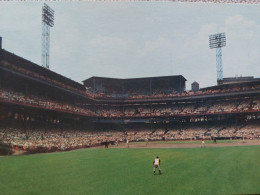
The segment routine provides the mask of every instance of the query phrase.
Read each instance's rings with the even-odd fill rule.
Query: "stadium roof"
[[[223,80],[219,80],[218,83],[219,85],[226,84],[236,83],[247,82],[256,81],[260,80],[260,78],[254,78],[253,76],[249,76],[245,77],[239,76],[241,77],[231,77],[223,78]]]
[[[147,79],[162,78],[172,78],[181,77],[187,81],[182,75],[172,75],[168,76],[164,76],[150,77],[132,78],[118,78],[102,77],[94,76],[84,80],[85,81],[81,81],[83,82],[87,81],[91,79],[95,79],[93,78],[97,79],[110,80],[132,80],[141,79],[145,80]]]
[[[204,88],[199,89],[203,91],[208,90],[214,90],[226,88],[236,87],[247,86],[259,85],[260,83],[260,78],[258,79],[255,78],[254,80],[250,81],[239,82],[233,83],[221,84],[217,85]]]
[[[96,86],[98,86],[106,89],[115,90],[121,90],[142,89],[151,89],[149,88],[158,89],[170,89],[170,88],[174,89],[185,88],[185,81],[188,81],[181,75],[177,75],[173,76],[168,76],[152,77],[136,78],[132,78],[124,79],[116,78],[98,77],[94,76],[90,78],[83,81],[84,85],[90,87],[96,88]]]

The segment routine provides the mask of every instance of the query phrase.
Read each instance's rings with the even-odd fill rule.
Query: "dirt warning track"
[[[111,146],[111,148],[193,148],[210,147],[226,147],[243,146],[260,145],[260,140],[245,140],[244,142],[241,140],[239,140],[234,142],[228,143],[207,143],[204,145],[198,142],[199,143],[173,143],[164,143],[160,141],[161,142],[149,142],[146,146],[146,143],[133,143],[129,144],[129,147],[124,143],[122,143],[117,146]]]

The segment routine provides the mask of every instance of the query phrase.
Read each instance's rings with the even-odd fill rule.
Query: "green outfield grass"
[[[260,193],[260,146],[244,146],[242,147],[195,148],[183,149],[136,149],[132,148],[126,149],[120,148],[100,149],[87,149],[68,152],[29,155],[25,156],[10,156],[0,157],[0,194],[45,194],[83,194],[122,195],[127,194],[131,195],[140,194],[211,194],[251,194]],[[153,175],[152,166],[152,162],[157,154],[161,159],[162,175]]]

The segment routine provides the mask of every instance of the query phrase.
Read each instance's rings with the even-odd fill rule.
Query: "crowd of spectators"
[[[238,138],[242,139],[243,137],[246,139],[259,139],[260,137],[260,126],[259,121],[258,123],[240,124],[234,125],[236,124],[222,124],[213,126],[209,129],[207,125],[197,125],[189,126],[180,130],[176,129],[172,129],[170,130],[164,135],[166,140],[191,140],[202,139],[209,140],[213,138],[217,138],[234,139]]]
[[[204,95],[208,95],[219,94],[228,93],[239,92],[252,91],[258,89],[260,89],[260,85],[256,85],[254,86],[250,86],[230,87],[214,89],[208,89],[196,91],[197,92],[191,91],[184,91],[180,93],[172,89],[163,91],[161,90],[156,90],[151,93],[152,92],[146,91],[148,92],[140,91],[129,91],[125,93],[115,92],[113,93],[109,91],[99,90],[95,90],[90,87],[86,87],[86,94],[91,97],[93,98],[100,99],[117,99],[124,98],[132,100],[130,99],[159,99],[163,98],[182,97],[197,96]]]
[[[23,130],[16,128],[0,128],[0,140],[2,144],[6,144],[10,146],[15,149],[20,149],[31,152],[40,150],[48,152],[49,151],[58,151],[71,150],[81,148],[91,147],[100,145],[103,142],[110,141],[114,141],[118,136],[118,139],[122,137],[123,133],[114,131],[115,132],[104,131],[106,132],[97,132],[74,130],[67,129],[65,130],[50,129],[50,130],[37,129],[33,129]],[[122,139],[118,141],[123,141]]]
[[[233,113],[245,112],[250,111],[260,111],[260,100],[241,99],[236,101],[232,100],[220,101],[207,102],[198,104],[190,103],[163,105],[142,106],[134,107],[127,107],[123,109],[118,107],[97,107],[96,114],[97,116],[109,118],[130,117],[143,117],[166,116],[187,115],[210,114]]]
[[[94,131],[88,131],[64,129],[61,130],[53,129],[46,130],[42,129],[31,129],[23,130],[16,128],[0,128],[0,143],[9,145],[14,149],[18,149],[30,152],[41,152],[60,151],[99,146],[104,142],[125,143],[127,139],[129,142],[144,141],[148,140],[150,141],[163,140],[167,141],[172,140],[200,140],[202,139],[209,140],[213,138],[240,139],[260,139],[260,122],[249,123],[247,124],[219,124],[210,128],[205,124],[198,124],[194,123],[188,124],[182,128],[178,127],[167,129],[157,129],[153,130],[149,129],[131,129],[119,131],[120,130]]]
[[[63,103],[56,101],[37,96],[31,95],[26,95],[20,92],[16,92],[9,90],[0,89],[0,101],[11,102],[19,103],[25,105],[33,106],[42,108],[47,109],[65,112],[69,112],[81,114],[82,115],[95,116],[95,113],[90,110],[86,108],[68,104],[67,103]]]
[[[109,118],[116,118],[123,117],[127,118],[140,117],[151,117],[185,115],[211,114],[230,113],[234,113],[256,111],[260,111],[260,99],[253,100],[247,99],[236,100],[214,101],[209,102],[209,101],[199,104],[191,103],[171,104],[167,105],[163,104],[153,105],[146,105],[122,107],[110,106],[101,106],[87,107],[83,105],[72,105],[68,103],[44,98],[39,96],[31,95],[26,95],[20,92],[16,92],[9,90],[4,89],[0,89],[0,101],[11,102],[52,110],[74,113],[82,115],[89,116]]]

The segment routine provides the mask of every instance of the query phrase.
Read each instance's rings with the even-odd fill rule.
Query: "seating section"
[[[147,141],[145,140],[154,141],[163,140],[167,141],[178,140],[193,140],[204,139],[208,140],[213,138],[236,139],[242,139],[243,137],[246,139],[260,139],[260,121],[253,120],[246,123],[232,124],[225,124],[221,123],[209,129],[207,123],[193,123],[187,124],[182,127],[178,127],[170,128],[166,130],[161,128],[157,129],[129,129],[122,131],[115,130],[97,131],[66,129],[49,129],[45,130],[40,128],[23,130],[18,128],[0,128],[0,143],[9,145],[15,149],[20,149],[31,152],[42,152],[59,151],[98,146],[103,142],[115,142],[125,143],[126,139],[131,142],[136,141]]]

